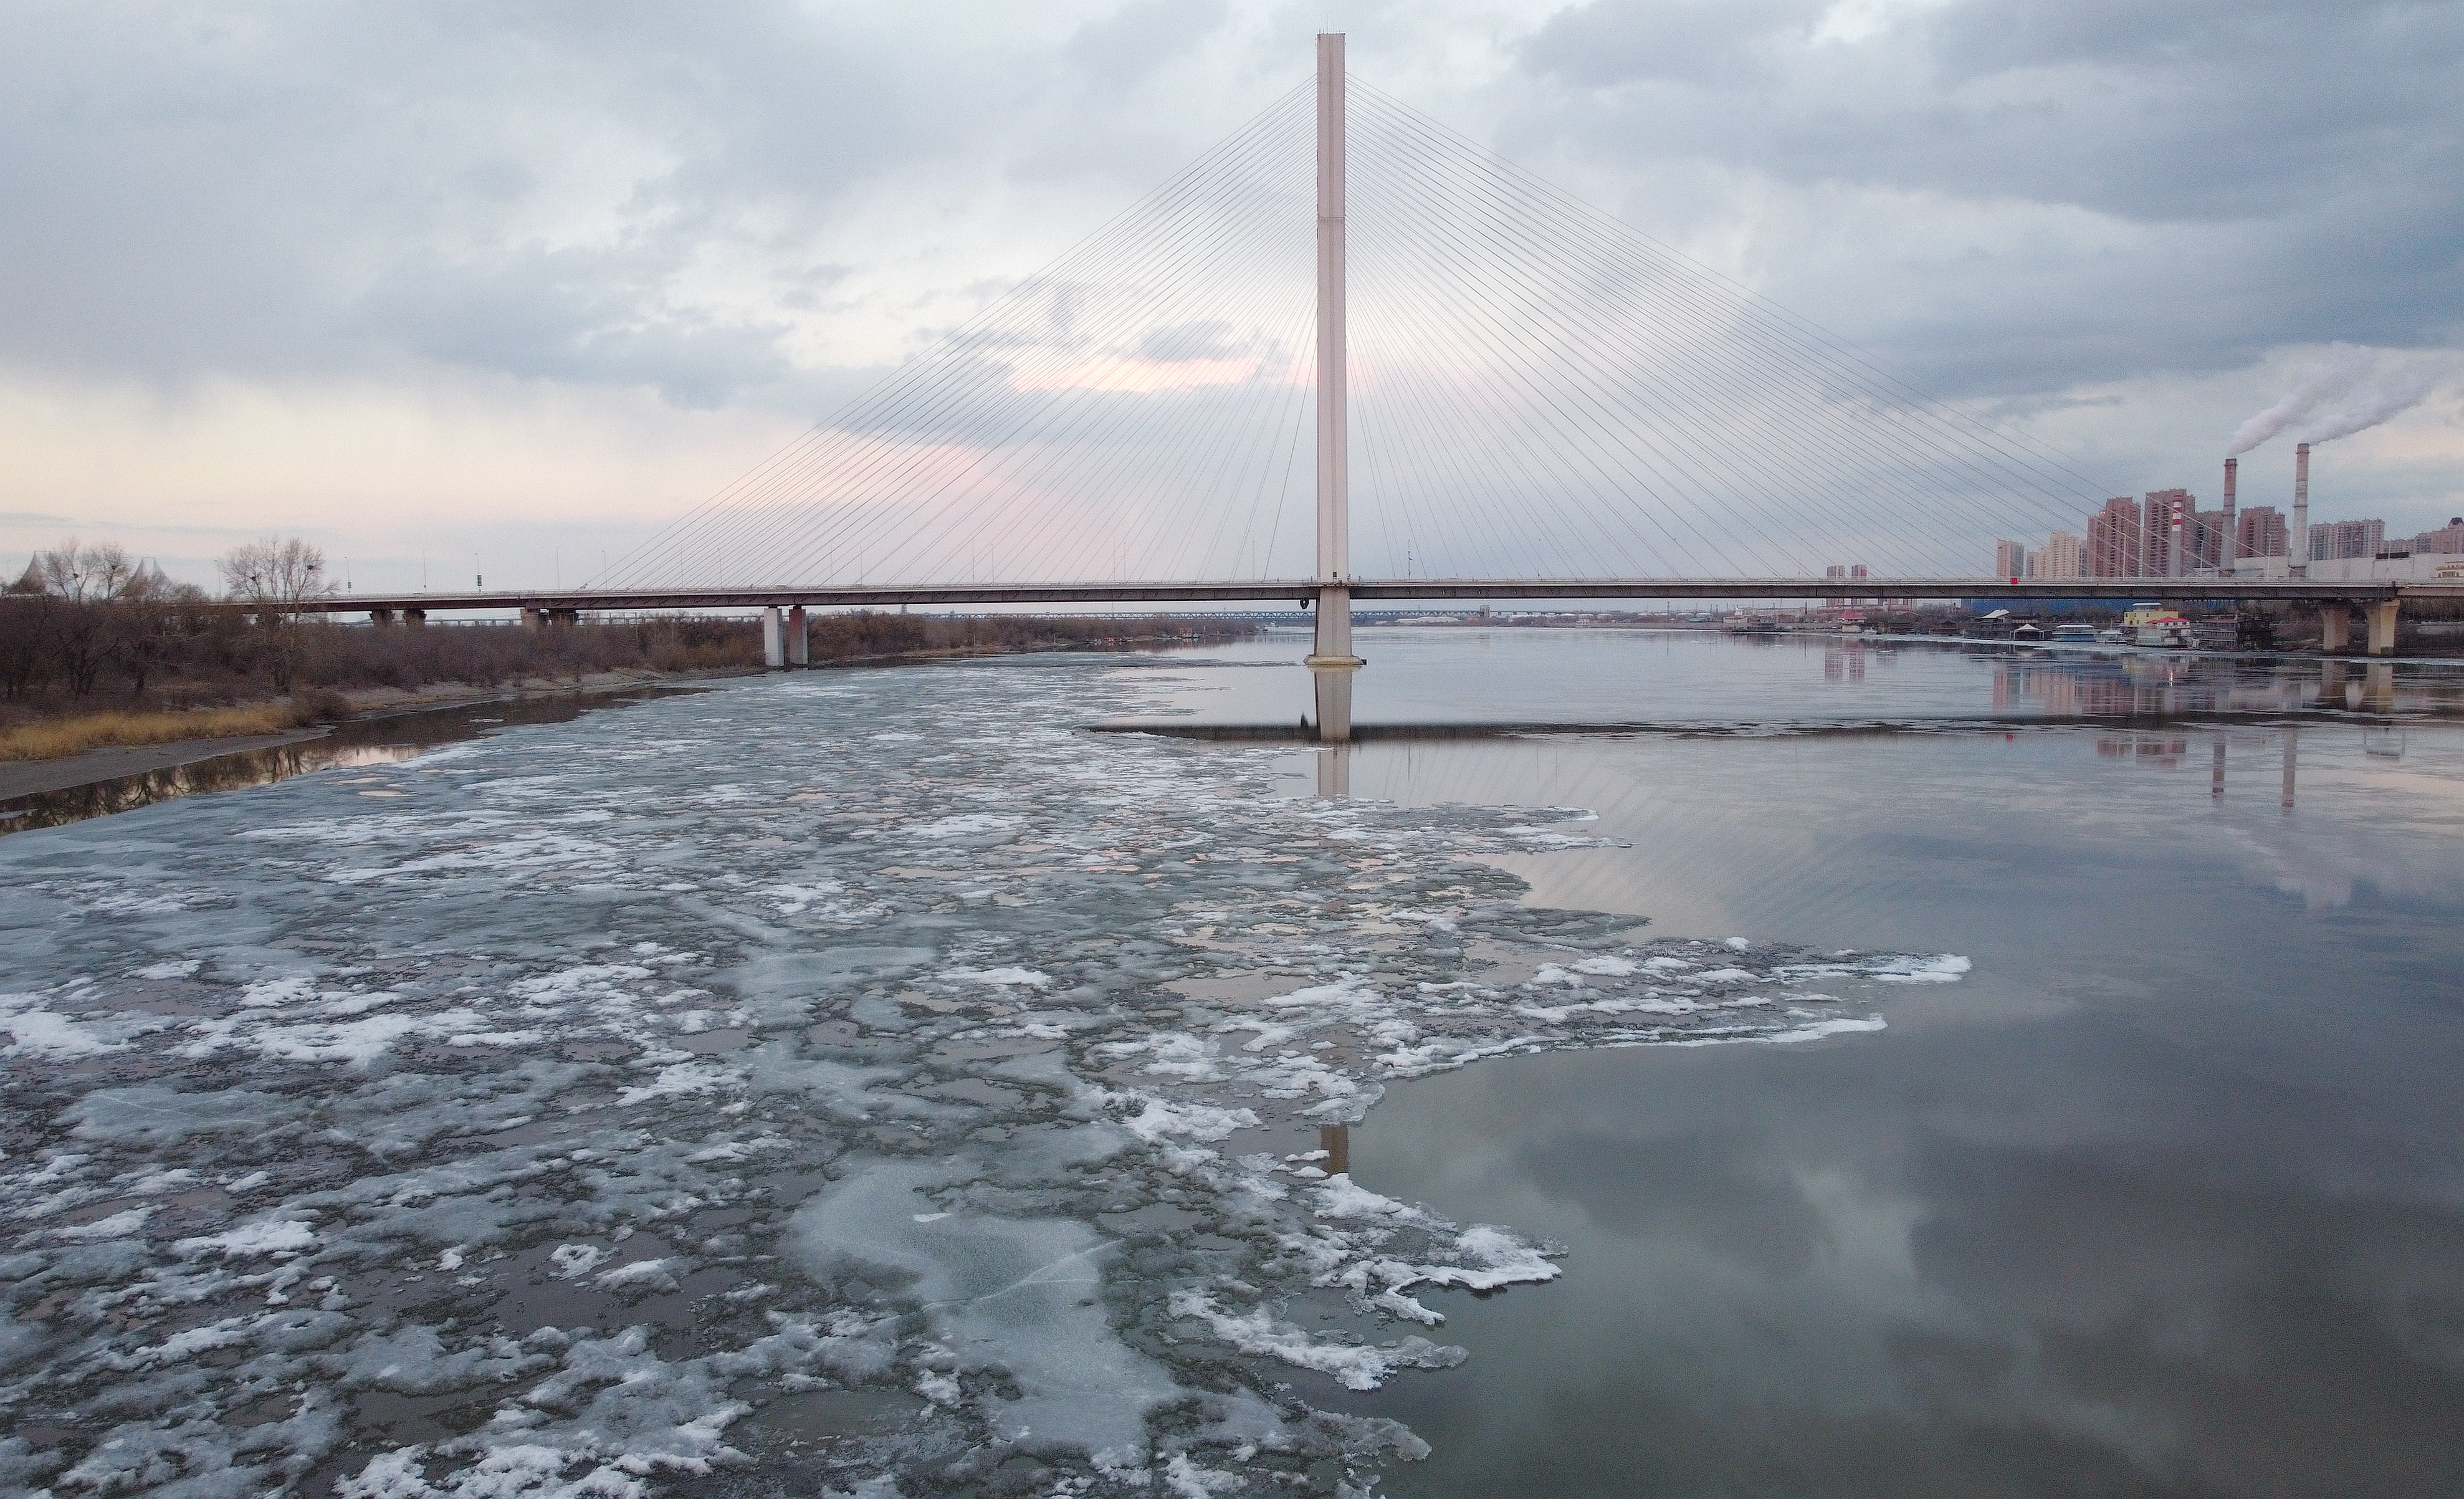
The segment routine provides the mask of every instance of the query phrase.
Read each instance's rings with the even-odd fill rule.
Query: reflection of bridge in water
[[[2006,809],[2034,832],[2004,850],[2013,861],[2064,856],[2041,836],[2047,814],[2078,818],[2082,877],[2128,880],[2130,841],[2167,827],[2203,827],[2214,836],[2209,853],[2288,888],[2434,889],[2452,861],[2442,849],[2453,805],[2435,761],[2409,775],[2404,725],[2310,714],[2296,721],[2180,720],[2159,725],[2037,718],[2035,727],[1961,725],[1756,736],[1746,741],[1675,732],[1611,737],[1518,735],[1447,740],[1437,753],[1411,738],[1308,748],[1308,785],[1321,796],[1373,798],[1409,806],[1580,806],[1598,815],[1580,829],[1604,845],[1485,857],[1530,882],[1535,905],[1636,914],[1661,934],[1717,937],[1754,929],[1738,923],[1751,910],[1766,930],[1849,933],[1933,895],[1945,872],[1925,834],[1908,830],[1940,813],[1969,825]],[[1988,791],[1979,773],[1980,741],[2015,739],[2007,787]],[[1945,771],[1947,804],[1930,801],[1930,774]],[[1911,824],[1909,803],[1928,806]]]
[[[2053,717],[2156,717],[2262,716],[2322,711],[2386,716],[2400,715],[2464,716],[2464,686],[2451,673],[2408,678],[2394,662],[2350,663],[2333,658],[2312,661],[2279,659],[2259,667],[2243,660],[2170,654],[2064,660],[2015,661],[1997,664],[1991,688],[1997,712],[2032,705]]]

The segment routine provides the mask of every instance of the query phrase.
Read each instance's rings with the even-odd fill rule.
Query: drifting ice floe
[[[1474,856],[1594,844],[1579,809],[1408,808],[1281,798],[1275,751],[1077,733],[1068,722],[1133,703],[1133,685],[1095,665],[1007,665],[767,681],[473,743],[388,769],[383,810],[320,777],[0,842],[9,961],[0,1199],[15,1236],[1,1260],[0,1412],[0,1474],[10,1492],[241,1495],[331,1485],[349,1499],[647,1494],[667,1480],[754,1462],[802,1492],[916,1493],[990,1482],[1047,1494],[1309,1492],[1372,1486],[1378,1463],[1428,1450],[1397,1423],[1312,1409],[1311,1395],[1455,1364],[1439,1292],[1549,1281],[1560,1265],[1507,1226],[1461,1224],[1356,1184],[1295,1134],[1363,1119],[1389,1080],[1551,1047],[1799,1040],[1877,1027],[1875,986],[1956,981],[1964,959],[1796,954],[1742,939],[1641,942],[1624,919],[1524,907],[1518,881]]]

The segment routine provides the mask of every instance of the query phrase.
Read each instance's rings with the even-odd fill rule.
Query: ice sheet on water
[[[1147,1415],[1180,1393],[1168,1370],[1127,1346],[1113,1332],[1100,1293],[1102,1263],[1120,1247],[1079,1218],[932,1210],[939,1193],[981,1178],[983,1166],[964,1157],[951,1166],[895,1159],[851,1163],[847,1175],[794,1216],[787,1243],[807,1272],[825,1281],[855,1277],[896,1288],[924,1313],[932,1338],[947,1350],[946,1367],[927,1374],[997,1373],[984,1388],[992,1428],[1000,1440],[1034,1450],[1069,1450],[1133,1466],[1147,1457]],[[1121,1147],[1119,1132],[1090,1124],[1086,1155],[1100,1157]],[[964,1386],[953,1378],[941,1402],[952,1403]]]
[[[1399,1425],[1311,1408],[1313,1396],[1453,1364],[1442,1293],[1549,1281],[1561,1267],[1520,1234],[1380,1196],[1315,1153],[1244,1148],[1241,1135],[1361,1120],[1391,1080],[1548,1047],[1803,1041],[1879,1027],[1877,995],[1964,974],[1959,958],[1798,954],[1763,941],[1637,942],[1624,919],[1526,907],[1517,879],[1476,856],[1595,843],[1580,809],[1413,808],[1282,797],[1279,751],[1076,733],[1069,723],[1133,703],[1140,679],[1090,660],[771,681],[473,742],[403,771],[381,805],[320,776],[0,842],[0,913],[14,991],[0,999],[0,1206],[13,1238],[0,1250],[0,1425],[53,1436],[0,1441],[0,1482],[57,1493],[266,1493],[332,1483],[345,1496],[634,1495],[731,1464],[827,1458],[815,1491],[967,1488],[1031,1460],[1059,1493],[1309,1492],[1427,1449]],[[894,1421],[830,1415],[892,1399]],[[429,1402],[389,1417],[366,1391]],[[1293,1304],[1349,1312],[1331,1329]]]

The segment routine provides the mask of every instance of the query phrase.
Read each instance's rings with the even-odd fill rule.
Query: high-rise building
[[[2048,579],[2074,579],[2082,575],[2082,550],[2080,538],[2069,532],[2057,530],[2048,536],[2045,545],[2028,559],[2036,576]]]
[[[2145,496],[2139,575],[2156,577],[2189,571],[2190,518],[2194,511],[2194,498],[2185,488],[2150,492]],[[2184,524],[2184,565],[2177,570],[2172,563],[2172,529],[2177,510]]]
[[[2372,558],[2385,549],[2385,521],[2376,519],[2357,519],[2312,524],[2309,529],[2308,560],[2315,561]]]
[[[2416,535],[2409,548],[2416,554],[2464,554],[2464,517],[2452,518],[2447,526]]]
[[[2225,536],[2223,512],[2219,511],[2201,511],[2193,509],[2189,514],[2186,571],[2200,569],[2213,570],[2222,567]]]
[[[1996,540],[1994,577],[2010,581],[2015,581],[2028,576],[2029,550],[2023,543],[2006,540]]]
[[[2088,521],[2086,576],[2101,578],[2122,578],[2142,576],[2142,519],[2140,502],[2126,496],[2114,496]]]
[[[2237,521],[2240,558],[2249,559],[2286,556],[2287,521],[2282,512],[2272,506],[2252,506],[2239,511]]]

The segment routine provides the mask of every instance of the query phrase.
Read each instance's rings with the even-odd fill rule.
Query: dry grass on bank
[[[316,701],[294,700],[234,707],[171,712],[107,711],[41,721],[0,730],[0,761],[31,761],[55,759],[101,747],[152,745],[187,739],[230,738],[283,733],[331,715],[330,705]]]

